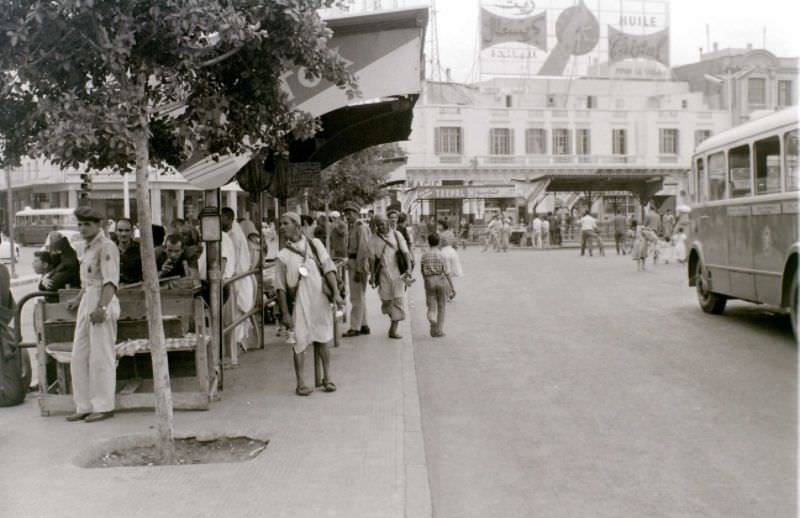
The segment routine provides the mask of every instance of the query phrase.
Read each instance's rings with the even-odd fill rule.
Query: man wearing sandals
[[[371,285],[378,288],[378,293],[382,303],[382,313],[390,318],[389,338],[398,339],[403,337],[398,332],[399,322],[405,319],[405,311],[404,313],[406,284],[398,265],[396,255],[399,250],[406,256],[406,261],[410,264],[408,247],[402,235],[396,231],[391,231],[388,221],[385,216],[376,215],[374,221],[376,232],[370,239]]]
[[[300,216],[293,212],[287,212],[280,217],[280,231],[287,240],[285,247],[279,251],[276,262],[275,283],[283,324],[294,338],[293,348],[296,379],[296,395],[307,396],[313,391],[303,381],[305,349],[311,344],[318,350],[323,370],[323,387],[326,392],[333,392],[337,388],[330,377],[328,344],[333,338],[333,315],[331,301],[341,308],[345,304],[339,294],[336,279],[336,268],[323,244],[316,238],[309,240],[302,233]],[[325,282],[329,289],[330,297],[323,291]]]

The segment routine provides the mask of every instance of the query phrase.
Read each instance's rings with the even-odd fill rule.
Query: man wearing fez
[[[75,212],[80,233],[85,242],[80,260],[80,272],[82,289],[76,297],[68,302],[68,309],[77,311],[76,323],[71,362],[72,389],[76,410],[67,420],[93,422],[113,417],[114,411],[116,379],[115,346],[117,334],[117,323],[120,313],[120,306],[116,294],[119,284],[119,252],[117,247],[102,231],[102,213],[89,207],[79,207]]]
[[[296,395],[307,396],[312,392],[303,379],[305,349],[312,343],[318,348],[323,370],[323,387],[326,392],[333,392],[337,388],[330,377],[328,344],[333,338],[333,317],[331,301],[341,308],[344,303],[338,292],[335,274],[336,268],[324,245],[316,238],[308,239],[302,234],[300,216],[292,211],[280,216],[280,229],[287,241],[285,247],[279,251],[276,263],[275,282],[283,325],[291,332],[296,380]],[[331,294],[330,298],[323,292],[325,283]]]
[[[367,321],[365,296],[369,272],[369,241],[370,231],[367,224],[359,220],[360,207],[353,202],[345,202],[343,209],[348,226],[347,235],[347,249],[348,259],[347,266],[351,307],[350,329],[342,335],[346,337],[351,337],[370,334],[370,330]]]

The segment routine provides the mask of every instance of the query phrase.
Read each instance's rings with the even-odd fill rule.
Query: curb
[[[28,275],[30,276],[19,277],[15,279],[12,279],[10,283],[10,287],[13,288],[27,285],[36,283],[39,277],[35,275]]]
[[[428,518],[432,516],[432,503],[428,470],[421,419],[421,413],[413,346],[411,309],[411,302],[407,297],[407,304],[409,317],[402,323],[403,333],[402,367],[403,387],[403,413],[404,429],[403,433],[404,447],[405,492],[405,518]]]

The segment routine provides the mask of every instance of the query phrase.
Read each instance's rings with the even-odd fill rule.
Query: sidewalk
[[[66,422],[62,416],[40,417],[35,399],[31,395],[23,405],[0,409],[0,516],[118,517],[323,517],[426,517],[431,515],[430,493],[420,422],[420,412],[409,320],[401,328],[404,340],[390,340],[386,336],[387,323],[374,290],[367,295],[372,335],[341,340],[341,347],[332,349],[332,377],[340,389],[331,394],[318,390],[305,399],[295,395],[291,351],[267,326],[267,348],[244,353],[237,368],[226,370],[223,400],[212,403],[209,412],[175,412],[175,436],[215,433],[245,435],[270,440],[267,449],[252,461],[241,463],[159,467],[84,469],[73,464],[78,454],[113,437],[154,432],[155,420],[152,411],[143,410],[120,412],[111,420],[91,424]],[[307,351],[306,380],[313,385],[313,360]]]

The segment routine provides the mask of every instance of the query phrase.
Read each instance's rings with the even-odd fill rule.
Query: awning
[[[297,108],[322,118],[324,134],[304,143],[292,143],[290,147],[291,161],[312,161],[327,165],[355,151],[381,143],[407,139],[410,132],[411,111],[421,89],[424,37],[428,14],[427,8],[413,8],[330,19],[326,21],[334,34],[327,46],[337,49],[357,78],[361,99],[349,100],[345,92],[330,82],[306,79],[300,68],[286,73],[282,77],[284,88]],[[215,189],[227,183],[250,159],[250,155],[221,157],[217,160],[208,157],[184,167],[180,172],[190,184],[203,189]]]

